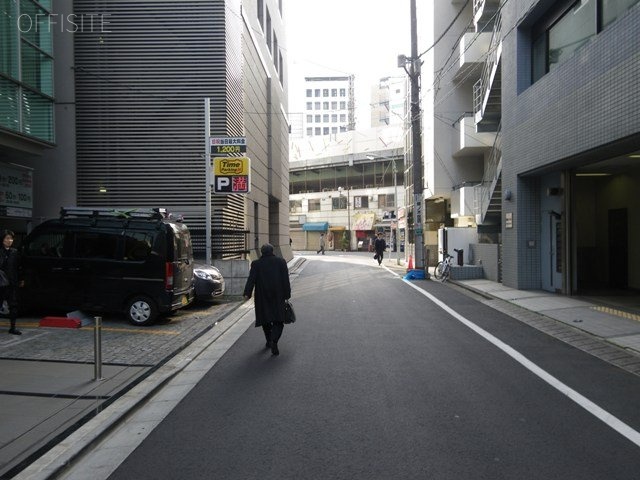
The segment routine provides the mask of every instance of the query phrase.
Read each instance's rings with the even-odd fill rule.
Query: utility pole
[[[410,106],[412,137],[412,164],[414,201],[413,216],[414,221],[415,269],[426,270],[426,265],[424,257],[423,226],[423,173],[422,150],[421,115],[420,104],[420,85],[421,61],[418,54],[416,0],[410,0],[411,32],[411,50],[410,65],[408,73],[410,78]]]

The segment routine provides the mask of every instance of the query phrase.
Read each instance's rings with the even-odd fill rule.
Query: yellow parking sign
[[[233,193],[249,193],[251,184],[250,179],[250,159],[246,157],[217,157],[213,159],[213,188],[214,193],[230,194]]]

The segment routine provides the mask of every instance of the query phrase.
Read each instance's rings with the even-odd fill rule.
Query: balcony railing
[[[501,174],[502,161],[501,144],[502,142],[501,129],[499,125],[495,138],[493,146],[491,150],[483,178],[481,183],[475,186],[476,221],[479,225],[484,221],[492,196]]]
[[[501,55],[502,48],[501,35],[501,15],[497,12],[489,49],[489,52],[480,77],[473,87],[474,107],[476,123],[480,122],[484,114],[484,112],[489,96],[491,88],[498,66]]]

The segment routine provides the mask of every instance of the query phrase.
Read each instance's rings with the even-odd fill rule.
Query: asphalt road
[[[640,379],[501,314],[451,287],[434,282],[418,281],[413,283],[457,311],[457,318],[445,312],[423,293],[382,267],[343,262],[337,256],[309,260],[292,287],[298,322],[285,328],[278,358],[265,349],[261,329],[250,328],[201,381],[109,478],[114,479],[439,479],[637,479],[640,471],[640,448],[636,442],[640,424]]]

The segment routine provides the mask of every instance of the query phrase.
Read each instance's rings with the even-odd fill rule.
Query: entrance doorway
[[[610,209],[608,212],[608,245],[609,267],[609,287],[614,288],[626,289],[628,285],[628,234],[627,211],[626,207],[617,209]]]

